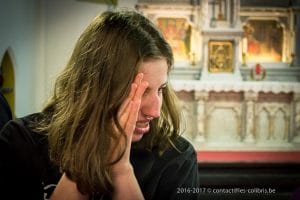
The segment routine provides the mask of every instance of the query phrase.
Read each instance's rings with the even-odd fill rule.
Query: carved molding
[[[208,91],[200,89],[190,92],[180,92],[180,98],[182,101],[185,114],[186,112],[187,131],[186,135],[190,138],[196,149],[213,149],[234,150],[238,149],[253,150],[300,150],[300,93],[278,93],[277,95],[273,93],[263,93],[254,91],[234,92],[233,91],[227,92],[223,91],[217,92],[215,90]]]
[[[270,92],[274,94],[283,93],[300,93],[300,83],[298,82],[261,82],[251,82],[223,81],[209,81],[187,80],[171,80],[171,83],[175,91],[185,91],[189,92],[193,91],[220,92],[247,92],[249,91],[259,93],[257,92],[262,92],[266,93]]]

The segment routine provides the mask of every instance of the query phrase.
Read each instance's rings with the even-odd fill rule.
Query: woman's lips
[[[149,122],[137,122],[134,132],[136,134],[143,134],[147,133],[150,129]]]

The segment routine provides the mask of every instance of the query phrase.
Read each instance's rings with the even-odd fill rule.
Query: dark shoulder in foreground
[[[1,92],[0,90],[0,131],[1,129],[8,121],[12,119],[12,113],[7,101],[4,96]]]
[[[158,165],[162,169],[160,178],[159,183],[159,188],[153,199],[159,199],[182,200],[195,200],[199,198],[199,194],[198,190],[199,184],[198,169],[198,165],[196,153],[195,149],[189,141],[182,137],[179,137],[173,141],[175,147],[172,147],[163,154],[159,160],[161,161]]]
[[[195,151],[192,145],[188,140],[183,137],[180,136],[174,140],[175,147],[181,152],[193,152]]]
[[[172,146],[161,155],[159,154],[158,150],[154,150],[153,152],[140,150],[136,150],[132,151],[131,158],[135,173],[145,198],[151,200],[161,199],[168,200],[194,200],[198,199],[198,191],[199,186],[198,177],[198,164],[196,154],[196,152],[191,143],[182,137],[179,137],[173,141],[174,147]]]
[[[57,183],[60,176],[58,168],[51,164],[48,154],[48,148],[47,135],[35,132],[31,127],[42,118],[42,114],[33,114],[25,117],[9,121],[3,128],[0,133],[0,191],[1,195],[8,196],[12,199],[43,199],[45,195],[47,196],[45,189],[48,185],[52,185]]]
[[[171,159],[194,159],[192,160],[196,159],[196,152],[194,148],[190,142],[188,140],[181,136],[180,136],[173,140],[173,142],[174,146],[170,146],[170,148],[163,153],[162,158],[168,158],[169,162],[170,160]]]
[[[41,142],[41,141],[46,139],[46,135],[39,134],[32,130],[33,125],[37,122],[42,119],[42,114],[40,113],[36,113],[34,114],[28,115],[24,117],[15,119],[10,121],[5,125],[1,131],[0,137],[5,143],[10,145],[11,147],[15,146],[18,150],[21,150],[21,147],[16,144],[31,145],[35,146]]]

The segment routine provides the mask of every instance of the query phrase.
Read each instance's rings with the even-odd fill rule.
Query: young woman
[[[48,103],[41,113],[33,114],[11,122],[6,125],[0,134],[0,194],[6,194],[12,199],[22,198],[29,199],[66,199],[197,199],[198,173],[196,155],[192,145],[180,136],[180,113],[177,106],[176,97],[168,82],[168,75],[173,63],[173,56],[170,47],[161,34],[149,20],[137,12],[131,11],[121,11],[117,12],[106,12],[95,18],[86,29],[78,40],[72,55],[67,65],[56,81],[53,93]]]

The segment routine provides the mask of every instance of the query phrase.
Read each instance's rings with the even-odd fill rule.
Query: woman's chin
[[[137,142],[141,140],[144,135],[148,132],[149,132],[150,127],[148,126],[144,128],[140,128],[136,127],[133,134],[132,138],[132,142]]]
[[[132,139],[133,144],[135,142],[136,142],[140,141],[143,137],[144,134],[133,134]]]

